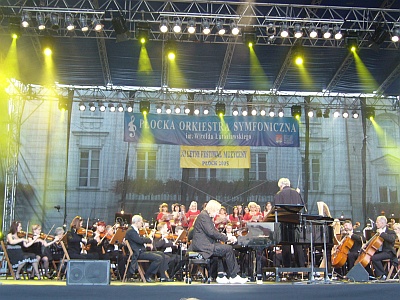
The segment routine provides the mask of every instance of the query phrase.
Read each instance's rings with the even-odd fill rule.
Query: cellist
[[[347,255],[347,269],[349,270],[353,267],[356,260],[359,254],[361,248],[363,244],[363,238],[361,234],[354,231],[355,227],[350,220],[346,220],[343,224],[343,233],[342,231],[343,238],[348,237],[354,242]]]

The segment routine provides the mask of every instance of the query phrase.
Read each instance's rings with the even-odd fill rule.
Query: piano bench
[[[192,277],[193,275],[191,273],[194,266],[198,266],[198,267],[202,268],[203,276],[202,281],[203,283],[207,283],[209,284],[211,282],[210,273],[211,258],[205,259],[200,253],[191,251],[186,253],[186,255],[188,259],[187,268],[187,272],[184,280],[186,284],[191,284],[192,282]]]
[[[268,273],[274,273],[275,281],[276,282],[280,282],[281,280],[280,273],[296,273],[294,272],[301,273],[308,273],[309,277],[311,273],[311,268],[303,267],[266,267],[262,269],[263,273],[263,274]],[[321,273],[325,272],[325,268],[314,268],[314,272],[321,272]]]

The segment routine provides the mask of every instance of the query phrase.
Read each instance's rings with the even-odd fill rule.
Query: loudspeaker
[[[67,285],[110,285],[110,261],[106,260],[69,260],[67,267]]]
[[[354,265],[352,269],[346,274],[347,279],[354,281],[359,282],[369,281],[369,274],[362,265],[363,264],[359,263],[355,265]]]

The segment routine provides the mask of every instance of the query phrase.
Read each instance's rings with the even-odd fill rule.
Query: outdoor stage
[[[145,284],[137,282],[122,283],[118,281],[112,281],[110,285],[67,285],[65,281],[47,280],[17,280],[0,278],[0,299],[39,299],[43,300],[50,299],[124,299],[202,299],[235,300],[276,299],[280,300],[291,299],[378,299],[396,299],[400,293],[400,285],[398,280],[382,282],[372,281],[364,283],[354,283],[338,281],[327,283],[323,281],[316,281],[310,284],[306,281],[284,282],[265,282],[258,284],[250,282],[242,285],[218,284],[214,283],[206,284],[195,282],[189,285],[182,282],[160,283]]]

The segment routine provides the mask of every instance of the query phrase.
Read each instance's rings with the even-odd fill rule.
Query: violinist
[[[173,241],[178,237],[168,232],[167,224],[161,221],[157,226],[157,230],[156,235],[154,241],[155,248],[159,251],[163,252],[167,256],[168,262],[168,274],[174,274],[175,267],[178,262],[178,258],[176,253],[177,251],[177,245]],[[157,238],[157,231],[162,237]]]
[[[381,247],[374,254],[371,258],[372,264],[374,268],[374,273],[376,278],[380,280],[386,280],[387,275],[386,275],[383,264],[383,260],[390,259],[393,264],[397,265],[398,262],[394,245],[396,238],[396,232],[388,228],[387,223],[387,218],[384,216],[378,216],[376,220],[376,234],[383,239],[383,243]],[[371,275],[371,270],[368,270],[370,273]]]
[[[145,272],[145,276],[146,282],[151,283],[155,281],[150,277],[154,275],[158,272],[160,275],[160,280],[163,282],[170,281],[166,272],[168,268],[168,261],[167,261],[164,253],[159,251],[146,251],[145,244],[152,243],[152,239],[148,237],[144,237],[140,236],[139,231],[143,226],[143,218],[139,215],[134,215],[132,218],[132,223],[131,227],[127,230],[125,238],[129,243],[132,249],[134,254],[128,272],[127,277],[130,278],[136,272],[137,266],[136,260],[149,260],[150,264]]]
[[[7,250],[12,267],[16,269],[15,275],[15,279],[18,280],[20,279],[20,270],[24,267],[26,263],[31,263],[36,275],[39,280],[41,279],[38,269],[38,262],[34,253],[23,252],[22,247],[27,247],[32,246],[33,242],[29,242],[25,234],[19,235],[22,231],[22,226],[21,222],[17,221],[13,221],[10,227],[10,231],[7,235]]]
[[[42,252],[42,247],[48,247],[58,241],[60,237],[51,237],[53,240],[48,242],[46,239],[48,236],[40,232],[42,229],[40,225],[36,224],[31,226],[32,230],[32,236],[28,236],[28,241],[32,245],[24,250],[27,252],[35,254],[39,264],[41,262],[43,263],[43,267],[45,271],[45,276],[49,279],[53,278],[49,273],[49,259],[47,253],[43,250]]]
[[[64,255],[64,252],[62,247],[60,241],[64,239],[65,236],[63,227],[57,227],[55,230],[55,237],[58,241],[50,245],[50,247],[44,249],[44,253],[48,256],[50,262],[51,261],[61,261]],[[52,278],[56,274],[53,274],[49,276]]]
[[[237,238],[233,232],[233,227],[231,223],[227,223],[225,227],[225,234],[228,238],[228,240],[227,244],[236,244],[237,242]]]
[[[342,236],[342,242],[345,237],[347,237],[351,238],[354,242],[353,246],[350,249],[347,255],[347,269],[350,270],[354,265],[355,261],[356,261],[363,243],[363,238],[361,234],[356,232],[351,220],[347,220],[343,223]]]
[[[83,221],[80,216],[76,216],[72,221],[70,225],[70,229],[67,233],[67,238],[68,250],[70,258],[75,259],[98,259],[98,253],[86,253],[88,254],[81,253],[81,243],[85,245],[87,244],[87,238],[84,234],[89,231],[82,227]]]

